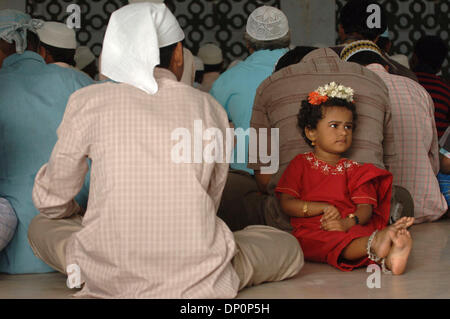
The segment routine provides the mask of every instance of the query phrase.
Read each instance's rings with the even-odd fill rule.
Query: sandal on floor
[[[392,189],[391,207],[390,214],[389,224],[394,224],[398,220],[403,217],[414,217],[414,202],[411,195],[408,190],[400,186],[394,185]]]

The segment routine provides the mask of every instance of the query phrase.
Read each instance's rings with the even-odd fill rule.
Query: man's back
[[[261,82],[269,76],[272,72],[278,59],[286,53],[287,49],[278,49],[274,50],[264,50],[256,51],[245,60],[234,67],[225,72],[215,81],[210,93],[225,109],[228,115],[229,120],[234,124],[235,128],[241,128],[245,130],[249,128],[254,100],[256,91]],[[231,164],[232,168],[246,171],[253,174],[253,172],[246,167],[246,163],[237,163],[238,156],[235,152],[234,157],[235,162]],[[245,158],[247,158],[248,146],[248,137],[246,137]]]
[[[280,140],[280,167],[277,173],[273,175],[268,187],[269,194],[273,194],[274,189],[278,181],[288,164],[297,154],[307,152],[311,150],[302,137],[297,124],[297,116],[301,106],[301,101],[305,99],[309,93],[321,86],[332,81],[336,82],[354,89],[358,118],[351,148],[344,156],[358,162],[365,163],[371,163],[382,168],[391,166],[394,161],[395,150],[393,142],[392,126],[390,112],[388,90],[376,74],[354,63],[343,62],[331,49],[319,49],[308,54],[300,63],[292,65],[277,72],[263,82],[257,90],[251,123],[252,128],[278,128]],[[266,165],[258,163],[258,159],[249,157],[249,167],[257,170]],[[275,208],[275,203],[266,204]],[[269,200],[276,201],[272,195]],[[270,141],[268,147],[270,154]]]
[[[6,59],[0,71],[0,107],[2,111],[0,123],[2,133],[0,137],[0,190],[1,196],[7,198],[13,207],[18,217],[19,221],[16,234],[9,245],[0,256],[0,272],[19,273],[49,272],[53,270],[36,257],[29,246],[27,238],[28,225],[33,217],[38,213],[31,200],[31,195],[35,175],[39,169],[48,159],[57,139],[56,130],[60,123],[63,116],[68,98],[73,92],[80,88],[93,83],[88,77],[80,72],[59,67],[55,65],[46,65],[42,57],[32,51],[25,51],[22,55],[14,54]],[[78,200],[86,202],[87,198],[87,192]]]
[[[221,220],[215,216],[225,182],[228,169],[228,164],[208,163],[200,157],[200,161],[195,162],[197,155],[202,156],[204,147],[200,144],[200,154],[194,154],[196,143],[203,138],[202,132],[210,127],[217,128],[224,134],[228,123],[226,115],[220,105],[210,96],[177,81],[171,72],[157,68],[154,73],[158,83],[158,93],[151,95],[127,84],[107,83],[80,90],[69,101],[68,110],[59,131],[61,137],[54,152],[59,152],[58,145],[64,148],[71,144],[75,153],[85,154],[92,159],[91,185],[88,209],[83,220],[83,229],[71,238],[67,252],[67,264],[77,264],[83,271],[83,279],[86,283],[79,296],[162,298],[230,298],[235,296],[240,282],[230,262],[236,250],[233,235]]]
[[[397,150],[397,163],[391,168],[394,178],[394,184],[405,187],[410,192],[414,200],[416,223],[436,220],[446,212],[447,208],[446,202],[440,191],[436,176],[439,170],[439,154],[437,134],[434,118],[434,108],[432,99],[425,89],[418,83],[408,78],[390,74],[380,64],[371,64],[366,67],[378,74],[382,78],[389,90],[395,139]]]

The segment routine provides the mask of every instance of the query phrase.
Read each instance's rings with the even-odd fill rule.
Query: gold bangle
[[[308,214],[308,205],[307,201],[305,201],[303,207],[303,213],[305,217],[306,217],[310,216]]]

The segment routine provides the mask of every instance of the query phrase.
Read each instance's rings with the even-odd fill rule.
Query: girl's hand
[[[327,231],[340,231],[344,232],[348,231],[351,227],[352,226],[348,223],[350,219],[347,218],[345,219],[331,220],[322,222],[321,229]]]
[[[329,205],[323,210],[323,215],[320,221],[321,221],[322,224],[327,221],[336,220],[341,219],[341,215],[339,211],[335,206]]]

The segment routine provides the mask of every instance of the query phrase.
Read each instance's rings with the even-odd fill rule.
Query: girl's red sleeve
[[[376,208],[378,203],[377,197],[378,197],[376,188],[372,181],[371,182],[370,180],[365,183],[356,187],[350,195],[351,199],[352,202],[357,205],[360,204],[369,204],[373,205],[374,208]]]
[[[284,172],[275,189],[275,193],[278,198],[282,192],[283,193],[288,194],[296,198],[300,198],[301,191],[302,177],[304,168],[303,161],[303,157],[301,153],[295,157],[289,164]]]

